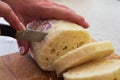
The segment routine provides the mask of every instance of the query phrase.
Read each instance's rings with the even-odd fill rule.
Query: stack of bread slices
[[[109,41],[103,41],[93,42],[91,37],[87,30],[82,28],[81,26],[71,22],[60,20],[46,20],[44,21],[37,21],[33,22],[28,26],[29,28],[38,30],[44,32],[45,32],[49,34],[40,42],[31,42],[31,50],[33,54],[34,59],[40,67],[42,69],[46,71],[56,71],[57,75],[59,76],[63,76],[65,80],[120,80],[120,76],[119,78],[120,72],[120,60],[116,59],[111,59],[105,58],[114,52],[114,49],[111,42]]]

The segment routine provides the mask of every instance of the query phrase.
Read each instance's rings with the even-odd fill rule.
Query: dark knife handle
[[[0,23],[0,35],[5,36],[13,37],[14,38],[16,34],[16,30],[11,27],[11,26],[4,24]]]

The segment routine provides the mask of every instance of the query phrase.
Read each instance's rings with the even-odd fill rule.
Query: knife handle
[[[5,36],[13,37],[14,38],[16,34],[16,30],[11,27],[11,26],[4,24],[0,23],[0,35]]]

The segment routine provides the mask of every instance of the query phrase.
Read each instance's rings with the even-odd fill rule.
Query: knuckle
[[[85,21],[84,17],[80,16],[81,22],[84,22]]]
[[[8,7],[4,9],[4,12],[3,16],[6,17],[10,16],[12,13],[12,9]]]
[[[7,16],[8,15],[12,13],[12,9],[9,7],[8,6],[5,10]]]
[[[0,2],[0,10],[3,16],[4,18],[4,16],[9,15],[10,12],[11,14],[12,10],[9,6],[8,4],[2,2],[1,4]]]

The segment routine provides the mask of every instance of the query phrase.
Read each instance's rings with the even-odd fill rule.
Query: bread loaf
[[[49,20],[45,21],[34,23],[33,24],[31,27],[31,28],[35,28],[34,29],[48,33],[48,35],[40,42],[31,42],[31,49],[33,53],[33,55],[36,61],[40,67],[44,70],[48,71],[52,71],[54,70],[53,66],[53,62],[61,56],[67,53],[67,52],[77,48],[78,47],[79,47],[90,42],[91,42],[91,38],[88,32],[80,26],[74,23],[68,22],[69,21],[55,20]],[[35,27],[36,26],[38,27]]]
[[[112,44],[110,41],[100,41],[98,42],[92,42],[88,44],[86,44],[80,47],[75,49],[68,52],[64,55],[62,56],[54,62],[54,67],[56,71],[56,72],[58,75],[63,72],[66,71],[66,70],[78,65],[83,64],[81,63],[85,63],[92,60],[101,59],[113,53],[114,51]]]
[[[111,59],[111,60],[109,59],[105,59],[107,60],[102,60],[93,62],[87,63],[83,65],[81,65],[77,67],[71,69],[63,74],[64,78],[64,80],[120,80],[120,60]]]

